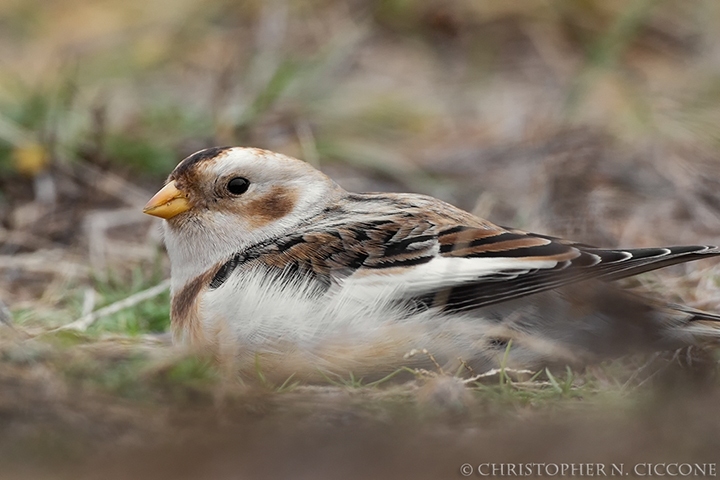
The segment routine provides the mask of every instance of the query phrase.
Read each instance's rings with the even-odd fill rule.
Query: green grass
[[[113,315],[99,320],[89,328],[89,333],[121,333],[133,336],[148,333],[168,332],[169,326],[170,302],[169,291],[140,303],[133,307],[125,309]],[[104,281],[97,280],[95,288],[101,299],[95,309],[101,308],[158,284],[162,279],[160,270],[148,273],[145,269],[137,268],[132,271],[130,280],[111,275],[109,279]]]

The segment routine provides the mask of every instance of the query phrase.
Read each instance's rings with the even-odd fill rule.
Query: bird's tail
[[[678,330],[691,335],[700,341],[707,340],[720,340],[720,314],[713,313],[700,310],[683,305],[673,304],[668,307],[686,316],[682,324],[678,325]]]

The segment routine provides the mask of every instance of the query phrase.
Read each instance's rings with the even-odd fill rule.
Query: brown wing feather
[[[314,219],[295,234],[257,245],[237,254],[217,269],[209,287],[216,288],[239,266],[246,268],[257,265],[305,275],[329,288],[333,281],[360,272],[364,274],[389,274],[399,271],[397,267],[410,267],[429,263],[438,258],[461,259],[513,259],[512,266],[493,272],[481,271],[476,280],[456,281],[448,274],[447,283],[430,292],[424,291],[420,301],[434,305],[439,297],[445,300],[443,306],[449,309],[463,309],[474,308],[555,288],[569,283],[594,277],[611,280],[672,264],[720,254],[716,247],[698,246],[627,250],[605,250],[566,240],[497,226],[437,200],[421,196],[364,194],[349,196],[350,206],[330,208],[324,217]],[[523,266],[522,261],[550,260],[553,267],[541,269]]]

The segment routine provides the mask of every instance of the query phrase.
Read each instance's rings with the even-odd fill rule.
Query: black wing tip
[[[666,247],[673,254],[681,254],[692,253],[705,254],[720,253],[720,249],[716,246],[712,245],[682,245],[680,246],[676,246]]]

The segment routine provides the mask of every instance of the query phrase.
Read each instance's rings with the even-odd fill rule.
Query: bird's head
[[[279,154],[255,148],[229,147],[216,147],[200,151],[182,160],[170,175],[165,186],[145,205],[144,213],[163,218],[166,244],[175,270],[175,261],[207,264],[219,261],[253,244],[285,234],[303,220],[322,210],[343,195],[343,190],[329,178],[305,162]]]

